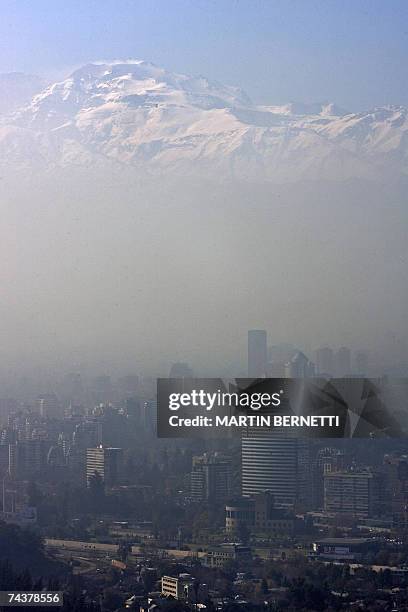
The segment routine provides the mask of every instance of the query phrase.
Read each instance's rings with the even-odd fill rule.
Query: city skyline
[[[234,358],[243,329],[257,326],[274,329],[276,342],[291,342],[303,347],[328,343],[384,354],[406,351],[405,231],[407,211],[405,204],[407,108],[382,108],[349,115],[332,106],[262,108],[226,83],[194,78],[154,66],[134,63],[83,66],[71,79],[29,92],[24,102],[12,99],[13,83],[3,91],[2,104],[17,104],[9,115],[5,108],[0,114],[0,161],[3,223],[0,232],[4,271],[4,299],[0,305],[2,342],[0,352],[5,368],[36,369],[67,368],[67,364],[98,363],[102,369],[124,368],[133,361],[156,371],[172,360],[190,360],[201,370],[210,364],[222,371]]]
[[[3,0],[0,15],[0,609],[10,604],[59,607],[62,612],[195,612],[351,612],[408,612],[408,286],[407,280],[408,90],[406,75],[408,3],[402,0],[109,0]]]

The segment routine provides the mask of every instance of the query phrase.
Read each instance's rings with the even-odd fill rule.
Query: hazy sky
[[[384,349],[384,335],[405,341],[408,327],[406,240],[407,215],[407,180],[389,181],[312,181],[283,185],[185,180],[150,180],[129,168],[112,173],[74,163],[61,170],[30,175],[24,163],[22,176],[0,169],[0,385],[6,369],[28,372],[35,364],[66,372],[84,362],[97,371],[164,371],[172,361],[188,361],[203,372],[243,373],[248,328],[267,328],[271,343],[289,341],[303,348],[328,344],[400,355],[406,348]],[[331,101],[352,110],[408,102],[406,77],[408,1],[329,1],[136,0],[96,1],[19,0],[0,2],[0,72],[21,71],[58,77],[91,60],[138,57],[175,71],[196,74],[242,86],[256,102]],[[7,169],[15,141],[20,147],[24,131],[13,141],[7,129],[3,130]],[[406,160],[406,149],[401,145],[399,154]],[[33,140],[27,139],[28,158]]]
[[[220,1],[206,0],[69,0],[3,0],[0,9],[0,72],[23,71],[57,76],[79,64],[96,59],[133,57],[151,61],[174,71],[200,74],[226,82],[240,85],[249,92],[255,101],[277,103],[292,101],[334,101],[353,111],[383,104],[408,104],[408,92],[406,76],[406,60],[408,56],[408,2],[397,0],[298,0],[224,0]]]

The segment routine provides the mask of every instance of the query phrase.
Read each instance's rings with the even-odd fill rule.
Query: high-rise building
[[[381,509],[381,490],[383,482],[381,474],[368,469],[353,469],[353,470],[328,473],[324,474],[324,508],[326,512],[338,514],[346,514],[358,518],[377,516]]]
[[[250,330],[248,333],[248,376],[251,378],[260,378],[266,376],[267,366],[267,332],[264,330]]]
[[[310,506],[310,499],[309,440],[299,439],[291,436],[283,430],[263,431],[258,428],[249,428],[242,436],[242,493],[245,497],[268,491],[273,495],[276,507],[295,508],[305,508]]]
[[[29,497],[28,492],[28,483],[25,481],[16,481],[7,476],[1,480],[0,518],[9,522],[14,522],[23,525],[35,524],[36,520],[36,509],[28,506]]]
[[[7,444],[0,444],[0,481],[7,473],[8,475],[9,465],[9,449]]]
[[[313,363],[309,360],[303,352],[298,351],[285,366],[285,378],[307,378],[315,376],[315,367]]]
[[[385,489],[388,503],[388,509],[391,514],[392,518],[393,527],[401,531],[408,531],[408,456],[403,454],[394,454],[388,454],[384,456]]]
[[[98,447],[103,444],[103,423],[97,418],[90,418],[77,424],[73,433],[73,444],[78,449],[82,449]]]
[[[333,352],[330,347],[322,347],[316,350],[316,367],[318,375],[332,376],[334,372],[334,367]]]
[[[39,413],[42,418],[55,417],[59,416],[59,404],[58,399],[56,395],[52,393],[47,393],[49,394],[44,394],[37,398],[36,402],[37,408]]]
[[[345,377],[350,376],[351,372],[351,353],[349,348],[345,347],[340,347],[335,355],[335,375],[338,377]]]
[[[90,480],[95,474],[99,474],[105,485],[109,487],[118,483],[120,477],[122,462],[122,455],[123,453],[121,448],[116,448],[100,446],[96,448],[88,448],[86,454],[86,477],[88,486],[89,486]]]
[[[310,444],[309,440],[295,438],[283,428],[275,428],[269,431],[254,427],[248,428],[242,435],[241,442],[242,456],[242,495],[249,496],[269,492],[273,495],[276,507],[292,508],[306,508],[310,507],[311,495],[309,457]],[[291,378],[306,378],[314,375],[314,364],[301,352],[297,352],[285,366],[285,376]]]
[[[231,495],[231,461],[229,457],[217,453],[211,454],[206,453],[202,456],[197,456],[193,457],[193,464],[190,478],[191,486],[191,497],[196,501],[200,501],[217,502],[224,501]]]
[[[296,354],[297,350],[295,346],[289,343],[278,343],[280,344],[271,345],[268,349],[268,358],[269,362],[274,363],[286,363]]]
[[[141,420],[142,409],[140,401],[137,397],[130,397],[125,400],[124,405],[124,412],[126,416],[132,419],[136,422],[140,424]]]
[[[51,444],[44,440],[38,439],[30,440],[20,440],[13,444],[9,444],[9,466],[8,471],[11,477],[16,478],[29,478],[36,474],[40,474],[47,464],[47,455]]]
[[[141,410],[141,424],[145,432],[154,433],[156,429],[157,425],[157,401],[153,399],[143,402]]]
[[[317,453],[313,463],[313,480],[312,484],[313,496],[312,508],[320,510],[324,508],[324,478],[326,474],[329,474],[343,470],[345,466],[345,457],[344,452],[332,447],[325,447],[320,449]]]

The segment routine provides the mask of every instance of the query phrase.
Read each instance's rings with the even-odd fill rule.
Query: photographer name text
[[[288,427],[292,428],[301,427],[340,427],[339,416],[335,415],[309,415],[305,416],[289,415],[250,415],[228,416],[217,416],[213,417],[198,415],[190,418],[180,417],[176,415],[169,416],[169,426],[174,427],[236,427],[240,428],[245,427],[264,427],[268,428],[275,427]]]

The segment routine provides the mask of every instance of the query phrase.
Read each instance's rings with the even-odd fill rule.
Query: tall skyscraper
[[[283,507],[292,509],[308,507],[310,502],[309,497],[310,489],[308,479],[310,474],[309,465],[309,441],[290,436],[283,430],[263,431],[254,427],[247,430],[242,437],[242,495],[248,496],[269,491],[273,496],[277,507]]]
[[[333,352],[331,348],[326,346],[327,347],[322,347],[316,350],[316,362],[317,374],[320,375],[332,376],[334,372],[334,367]]]
[[[311,491],[310,483],[309,454],[310,444],[308,440],[298,439],[289,433],[283,428],[275,428],[271,430],[264,430],[254,427],[243,432],[241,442],[242,456],[242,495],[248,496],[269,491],[273,494],[277,507],[294,508],[309,508]],[[306,378],[314,375],[314,364],[301,352],[297,352],[285,366],[285,377]],[[248,335],[248,365],[251,365],[252,348],[254,355],[262,355],[261,347],[266,344],[266,332],[255,330]]]
[[[264,330],[250,330],[248,333],[248,376],[251,378],[260,378],[266,376],[267,364],[267,332]]]

